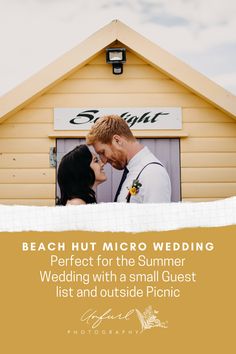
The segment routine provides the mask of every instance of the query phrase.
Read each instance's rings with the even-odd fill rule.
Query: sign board
[[[181,108],[177,107],[147,107],[143,108],[54,108],[54,130],[90,130],[91,127],[101,116],[115,114],[121,116],[127,123],[132,130],[177,130],[182,129],[182,117]]]

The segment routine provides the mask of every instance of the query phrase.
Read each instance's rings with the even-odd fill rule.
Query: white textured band
[[[44,207],[22,206],[14,206],[0,205],[0,231],[60,231],[81,230],[88,231],[135,232],[156,231],[173,230],[181,228],[194,227],[213,227],[226,226],[236,224],[236,197],[211,202],[191,203],[149,204],[104,203],[96,205],[84,205],[61,207]]]

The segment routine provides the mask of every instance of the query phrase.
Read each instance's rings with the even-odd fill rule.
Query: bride
[[[83,144],[76,147],[70,152],[63,156],[58,169],[58,183],[60,188],[61,194],[58,204],[61,205],[75,205],[96,203],[96,197],[95,190],[98,185],[106,180],[107,178],[103,169],[104,165],[96,155],[92,153],[86,145]]]

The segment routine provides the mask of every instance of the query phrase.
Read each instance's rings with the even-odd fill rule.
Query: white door
[[[170,177],[172,188],[172,196],[171,198],[172,202],[177,202],[181,200],[180,175],[180,156],[179,139],[155,139],[138,139],[143,145],[147,146],[162,163],[166,168]],[[101,184],[96,191],[97,197],[98,202],[113,202],[123,171],[119,171],[114,169],[108,164],[105,165],[105,170],[107,177],[107,181]],[[57,139],[57,166],[58,166],[62,157],[68,152],[78,145],[85,143],[85,139]],[[57,196],[60,197],[60,192],[57,183]]]

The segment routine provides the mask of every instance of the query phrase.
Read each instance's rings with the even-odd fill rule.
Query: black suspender
[[[160,163],[156,162],[151,162],[147,164],[142,168],[142,169],[137,176],[135,180],[138,180],[140,176],[143,171],[148,165],[155,164],[159,165],[163,167],[164,166]],[[128,204],[129,202],[130,204],[131,195],[130,190],[126,198]]]

